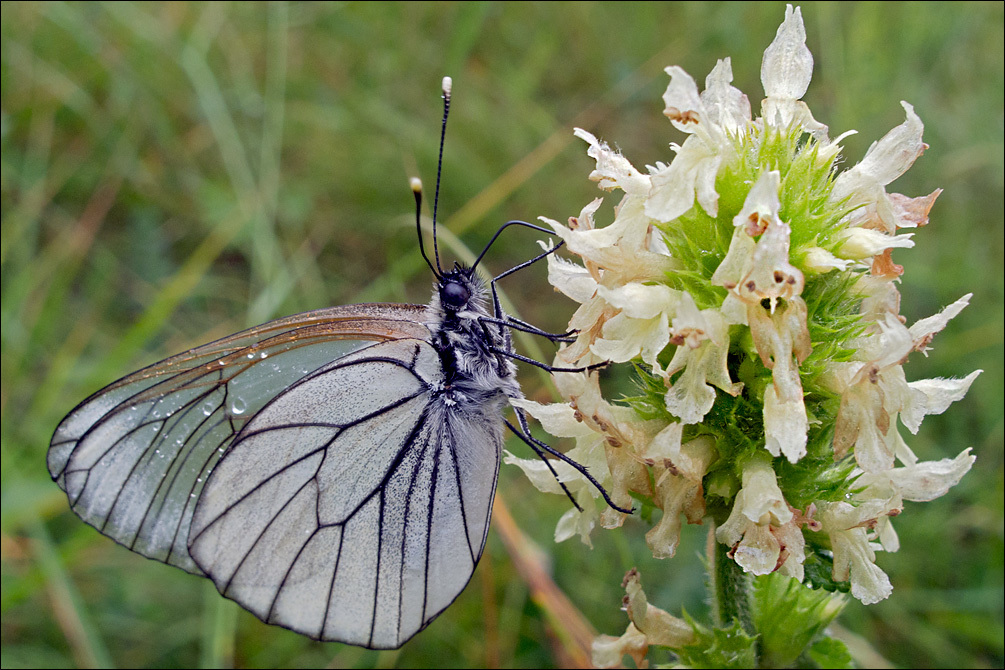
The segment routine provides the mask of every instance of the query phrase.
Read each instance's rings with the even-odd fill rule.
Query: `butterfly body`
[[[442,360],[449,392],[444,401],[448,403],[467,400],[479,404],[493,402],[505,402],[506,398],[521,398],[522,394],[516,379],[516,367],[507,355],[513,352],[510,330],[486,320],[492,318],[485,306],[484,283],[468,268],[456,267],[453,271],[444,274],[428,307],[429,312],[430,341],[440,354]]]

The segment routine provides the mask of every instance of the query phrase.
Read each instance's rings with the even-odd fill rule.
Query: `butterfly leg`
[[[561,240],[560,242],[542,253],[501,273],[493,278],[489,283],[492,295],[493,309],[493,313],[497,319],[511,319],[505,315],[500,305],[496,288],[496,283],[501,279],[514,273],[539,261],[558,250],[565,243]],[[497,232],[492,241],[496,240],[495,239],[504,228],[512,224],[520,224],[544,232],[550,232],[534,225],[519,221],[511,221],[506,224]],[[524,325],[529,325],[522,322],[518,322]]]
[[[626,514],[633,514],[632,510],[621,507],[613,502],[606,490],[589,472],[585,467],[556,449],[532,436],[523,410],[514,407],[520,429],[516,428],[509,421],[505,421],[508,428],[531,448],[543,460],[566,494],[578,510],[582,511],[563,482],[559,481],[557,473],[554,469],[549,460],[545,457],[545,453],[550,454],[571,466],[586,478],[601,494],[605,501],[611,508]]]
[[[496,282],[503,278],[537,262],[558,250],[565,242],[560,242],[542,253],[497,275],[489,282],[492,298],[494,317],[483,317],[483,321],[526,332],[546,338],[553,342],[574,342],[569,336],[576,334],[578,330],[572,329],[562,333],[550,333],[528,323],[505,314],[501,307],[496,286]],[[493,241],[506,226],[517,224],[526,226],[542,232],[550,232],[542,228],[519,221],[511,221],[504,225],[496,234]]]
[[[513,317],[506,315],[505,319],[490,317],[480,317],[478,320],[484,324],[493,324],[543,337],[553,342],[571,343],[576,339],[568,336],[578,333],[575,329],[562,333],[550,333]]]
[[[550,333],[542,330],[528,323],[507,314],[507,321],[506,325],[519,330],[530,329],[525,332],[530,332],[547,338],[553,341],[567,342],[571,342],[575,341],[574,335],[579,333],[579,329],[570,329],[562,333]]]
[[[525,433],[511,424],[508,420],[503,420],[507,427],[535,452],[535,453],[546,465],[566,495],[578,511],[584,511],[572,495],[564,483],[559,478],[557,472],[549,460],[545,457],[545,452],[540,449],[529,436],[529,431]],[[520,410],[516,410],[519,417],[520,415]],[[526,424],[525,418],[522,424]]]
[[[544,370],[550,373],[559,372],[568,372],[572,373],[581,372],[585,372],[602,368],[608,366],[609,362],[603,362],[581,367],[556,367],[510,351],[505,351],[496,347],[488,347],[494,353],[528,363]]]

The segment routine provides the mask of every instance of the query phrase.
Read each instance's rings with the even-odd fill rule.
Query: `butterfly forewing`
[[[188,531],[195,506],[208,475],[233,443],[235,435],[266,403],[290,385],[341,356],[383,340],[427,336],[422,307],[405,305],[357,305],[320,310],[273,321],[161,361],[114,383],[85,400],[64,419],[55,432],[47,457],[51,477],[66,491],[73,510],[89,524],[138,553],[201,574],[187,552]]]
[[[495,417],[494,422],[480,412],[457,412],[437,398],[445,379],[438,353],[425,340],[403,339],[375,345],[326,365],[274,398],[243,428],[205,487],[192,522],[189,551],[200,567],[213,578],[221,592],[265,620],[320,639],[342,641],[377,648],[396,648],[426,625],[457,597],[469,580],[484,546],[498,469],[501,445],[497,401],[483,407]]]

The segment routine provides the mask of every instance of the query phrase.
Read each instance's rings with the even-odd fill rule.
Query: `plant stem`
[[[706,549],[710,567],[712,608],[716,627],[721,628],[729,627],[735,619],[739,621],[745,632],[752,636],[756,636],[757,632],[754,626],[751,614],[750,601],[751,579],[728,555],[729,548],[715,540],[715,528],[710,528]]]

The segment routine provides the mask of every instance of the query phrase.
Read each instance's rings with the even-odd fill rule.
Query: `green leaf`
[[[761,665],[765,667],[786,667],[792,665],[823,632],[844,607],[845,601],[843,596],[812,588],[792,578],[776,573],[758,577],[754,581],[753,619],[760,638]]]
[[[821,639],[811,646],[806,655],[816,668],[855,668],[854,662],[845,644],[841,641],[833,638],[826,637]]]
[[[698,641],[694,644],[676,650],[683,665],[692,668],[757,668],[757,638],[747,634],[739,622],[735,620],[729,628],[721,629],[708,629],[695,625]]]

